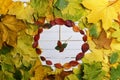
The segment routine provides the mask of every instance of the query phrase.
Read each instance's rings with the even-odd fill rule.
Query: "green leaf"
[[[4,73],[3,77],[4,76],[2,80],[16,80],[13,76],[13,74],[9,72],[4,72],[3,75]]]
[[[91,36],[95,38],[97,38],[98,37],[97,26],[94,24],[93,23],[89,29],[90,33],[90,37]]]
[[[72,20],[72,21],[78,21],[83,15],[86,15],[85,9],[83,8],[83,6],[81,5],[81,0],[72,0],[72,1],[71,0],[65,0],[68,1],[68,3],[67,6],[65,7],[64,8],[62,7],[62,10],[56,9],[56,11],[54,11],[54,15],[55,15],[55,17],[62,17],[64,19]],[[55,6],[55,5],[54,6]],[[55,7],[56,8],[56,7]],[[58,13],[59,12],[59,13]]]
[[[60,47],[58,46],[55,47],[56,50],[60,50]]]
[[[77,76],[79,80],[83,80],[83,77],[82,79],[84,72],[83,74],[83,70],[82,66],[83,68],[82,64],[81,67],[75,68],[73,68],[73,73]]]
[[[69,1],[63,0],[57,0],[57,2],[55,4],[56,7],[61,10],[65,8],[66,6],[67,8],[68,2]]]
[[[87,63],[84,63],[84,71],[83,69],[84,74],[83,78],[86,80],[103,80],[104,74],[105,76],[105,71],[102,70],[102,66],[101,62],[92,62],[91,64]]]
[[[21,74],[20,70],[16,70],[14,74],[13,75],[16,80],[21,80],[22,78],[22,72]]]
[[[71,74],[66,77],[65,78],[64,80],[79,80],[79,79],[75,74]]]
[[[14,66],[9,64],[2,63],[2,64],[1,68],[2,66],[2,71],[14,72]]]
[[[0,64],[0,72],[2,70],[2,66]]]
[[[49,4],[49,0],[30,0],[30,3],[32,7],[33,7],[35,11],[35,15],[37,15],[39,17],[45,17],[45,15],[48,9]]]
[[[30,78],[30,73],[28,71],[24,71],[24,73],[22,79],[23,80],[29,80]]]
[[[27,66],[26,66],[22,64],[20,68],[24,70],[25,71],[29,71],[31,69],[32,65],[30,64]]]
[[[0,54],[6,54],[10,52],[12,48],[11,46],[2,46],[2,49],[0,49]]]
[[[68,47],[67,46],[67,43],[63,43],[62,46],[64,48]]]
[[[113,64],[116,62],[119,56],[117,52],[116,52],[112,53],[112,55],[110,57],[110,63]]]
[[[112,67],[110,73],[111,75],[110,80],[119,80],[120,78],[120,63],[117,67],[117,68]]]

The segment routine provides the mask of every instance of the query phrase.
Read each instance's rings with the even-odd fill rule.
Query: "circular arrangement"
[[[82,35],[83,35],[82,39],[84,42],[81,47],[81,52],[80,52],[77,54],[75,59],[63,64],[63,66],[61,63],[57,63],[53,64],[51,60],[48,60],[44,57],[46,56],[40,56],[41,61],[43,61],[47,64],[45,65],[50,65],[48,66],[52,65],[56,66],[54,67],[61,69],[59,68],[70,69],[72,67],[74,67],[78,65],[80,63],[77,61],[82,60],[80,59],[84,56],[85,52],[87,52],[89,50],[89,46],[87,42],[87,37],[84,31],[79,29],[79,27],[75,25],[75,23],[73,21],[69,20],[64,20],[61,18],[57,18],[51,21],[49,22],[51,23],[43,23],[45,22],[44,19],[41,21],[36,21],[35,24],[39,26],[38,32],[37,33],[34,37],[34,41],[32,47],[36,49],[36,52],[39,56],[42,52],[43,51],[39,48],[38,47],[38,40],[40,39],[40,35],[44,30],[42,29],[47,29],[45,28],[50,29],[52,26],[57,25],[66,25],[68,27],[72,27],[74,32],[78,32]],[[66,47],[66,44],[61,42],[62,41],[58,40],[57,44],[58,45],[54,48],[60,52],[63,52]]]

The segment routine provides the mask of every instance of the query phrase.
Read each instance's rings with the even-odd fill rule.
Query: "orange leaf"
[[[79,27],[75,25],[74,27],[73,25],[73,31],[75,32],[79,32],[80,31]]]
[[[64,69],[70,69],[71,67],[72,66],[68,63],[65,63],[63,66]]]

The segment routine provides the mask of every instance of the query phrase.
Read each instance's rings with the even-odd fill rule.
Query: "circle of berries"
[[[61,63],[57,63],[53,64],[51,60],[47,60],[44,56],[40,56],[41,61],[47,62],[45,63],[50,66],[51,65],[53,65],[57,68],[62,69],[60,68],[69,69],[72,67],[74,67],[78,65],[80,63],[78,61],[82,59],[80,58],[83,58],[85,53],[89,50],[89,46],[87,42],[87,37],[84,31],[79,29],[72,20],[64,20],[61,18],[57,18],[51,21],[49,22],[51,23],[46,23],[41,26],[43,27],[39,27],[38,32],[34,37],[34,41],[32,45],[33,48],[35,48],[37,54],[40,55],[42,52],[40,48],[38,48],[38,40],[40,39],[40,35],[43,31],[44,28],[48,28],[48,29],[55,25],[66,25],[68,27],[73,27],[73,29],[75,32],[79,32],[82,36],[83,35],[82,39],[84,42],[81,47],[81,52],[79,52],[76,56],[75,60],[73,60],[62,65]],[[38,21],[37,24],[38,25],[40,25]]]

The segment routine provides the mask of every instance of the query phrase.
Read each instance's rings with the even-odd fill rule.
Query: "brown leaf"
[[[56,75],[55,78],[55,80],[64,80],[65,77],[73,73],[73,71],[62,71],[61,73]]]
[[[103,30],[102,30],[98,38],[96,39],[97,38],[93,38],[94,43],[96,44],[96,48],[101,48],[110,49],[110,45],[112,40],[111,38],[107,38],[107,35],[105,31]]]

